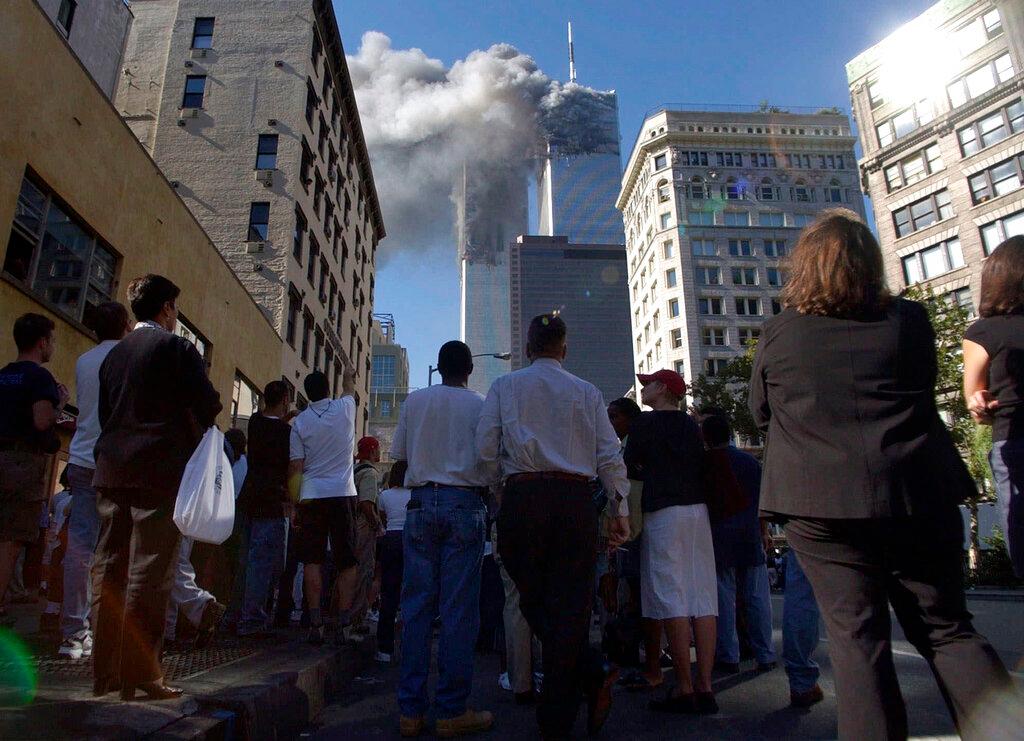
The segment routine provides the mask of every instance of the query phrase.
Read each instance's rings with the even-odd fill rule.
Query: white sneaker
[[[77,661],[91,656],[93,649],[93,640],[89,630],[82,630],[66,639],[62,642],[58,650],[58,655]]]
[[[295,623],[299,623],[302,618],[302,609],[296,609],[291,612],[289,618],[290,622]]]
[[[376,610],[370,610],[367,614],[367,621],[377,623],[379,622],[379,612]]]
[[[504,672],[499,676],[498,681],[498,686],[503,690],[510,692],[512,691],[512,688],[508,672]]]
[[[375,656],[375,660],[379,663],[384,664],[391,664],[392,660],[391,654],[381,652],[377,652]]]

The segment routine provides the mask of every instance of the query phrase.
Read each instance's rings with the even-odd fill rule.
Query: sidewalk
[[[966,590],[966,596],[968,600],[976,599],[981,600],[997,601],[1024,602],[1024,588],[1004,588],[980,586],[976,588],[970,588]]]
[[[280,632],[280,640],[255,642],[220,636],[208,649],[166,654],[163,661],[168,682],[185,689],[186,694],[178,700],[121,702],[115,692],[98,699],[91,697],[92,661],[74,662],[56,657],[53,646],[32,633],[38,613],[37,606],[15,606],[11,613],[19,616],[17,642],[0,628],[0,739],[11,739],[273,739],[297,736],[373,657],[374,643],[372,637],[336,650],[333,646],[313,647],[304,642],[297,628]],[[33,671],[36,684],[33,700],[24,705],[10,687],[31,685]],[[20,663],[10,649],[21,641],[29,650]]]

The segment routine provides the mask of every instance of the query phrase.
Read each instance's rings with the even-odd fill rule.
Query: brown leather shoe
[[[403,737],[414,737],[418,736],[424,731],[425,725],[425,721],[423,717],[410,717],[400,716],[400,735]]]
[[[435,734],[440,738],[449,738],[477,733],[489,730],[493,726],[494,720],[492,713],[485,711],[478,711],[467,709],[462,715],[452,718],[435,720]]]
[[[607,720],[612,704],[612,690],[620,674],[620,668],[612,666],[607,666],[604,671],[604,676],[598,685],[587,693],[588,711],[588,719],[587,726],[588,734],[592,737],[597,735]]]
[[[824,699],[824,694],[819,685],[815,684],[811,689],[803,692],[791,692],[790,697],[792,707],[803,708],[808,708]]]

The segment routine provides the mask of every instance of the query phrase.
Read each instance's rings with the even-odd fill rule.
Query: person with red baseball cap
[[[652,409],[634,419],[623,455],[631,477],[643,481],[644,533],[641,556],[641,605],[644,618],[663,622],[675,668],[677,683],[663,698],[651,701],[651,709],[665,712],[710,714],[719,711],[711,688],[711,674],[715,656],[718,597],[716,571],[705,484],[706,455],[697,423],[680,406],[686,392],[685,380],[677,373],[667,369],[639,376],[642,403]],[[697,683],[692,682],[690,670],[691,618],[694,624],[697,652]]]

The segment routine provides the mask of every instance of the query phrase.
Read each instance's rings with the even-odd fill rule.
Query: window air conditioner
[[[190,55],[192,59],[200,59],[207,58],[209,49],[204,48],[196,48],[192,49]]]
[[[264,252],[266,246],[266,242],[246,242],[246,249],[247,253],[260,253]]]
[[[266,187],[271,187],[273,184],[274,174],[274,170],[270,169],[260,169],[255,171],[255,179]]]

